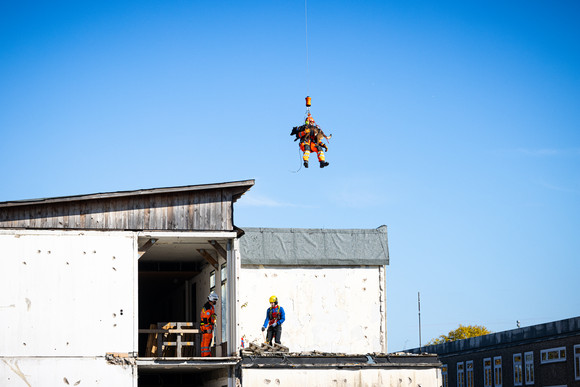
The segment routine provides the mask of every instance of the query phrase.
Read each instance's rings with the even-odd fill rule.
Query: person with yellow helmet
[[[282,329],[281,325],[285,320],[285,313],[283,308],[278,305],[278,300],[274,294],[269,300],[271,306],[267,310],[266,318],[261,331],[268,329],[267,334],[266,343],[271,345],[274,337],[276,344],[281,344],[281,337]]]

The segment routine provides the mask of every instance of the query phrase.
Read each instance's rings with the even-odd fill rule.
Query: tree
[[[460,324],[458,328],[449,332],[448,335],[442,335],[429,341],[426,345],[433,345],[440,344],[457,340],[480,336],[493,333],[483,326],[473,325],[469,325],[465,326]]]

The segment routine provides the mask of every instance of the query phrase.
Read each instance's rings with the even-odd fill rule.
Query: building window
[[[547,349],[541,351],[541,359],[540,357],[541,364],[556,362],[562,362],[566,360],[566,351],[565,347],[559,347],[557,348]]]
[[[484,378],[484,387],[491,387],[492,385],[492,373],[491,362],[491,358],[486,358],[483,360]]]
[[[215,273],[216,275],[215,270],[210,272],[209,284],[210,286],[210,293],[215,291]]]
[[[521,353],[517,354],[513,354],[513,364],[514,382],[514,386],[522,386],[523,382],[523,374],[522,361],[522,357]]]
[[[472,360],[466,362],[466,386],[469,387],[474,387],[474,383],[473,366],[473,362]]]
[[[494,357],[494,386],[497,387],[501,387],[502,385],[502,360],[501,356],[496,356],[498,357]]]
[[[575,380],[580,380],[580,345],[575,345],[574,348],[574,362],[575,376]]]
[[[444,364],[442,367],[442,387],[448,387],[448,369],[447,364]]]
[[[525,370],[525,383],[526,385],[530,385],[534,384],[534,367],[533,352],[526,352],[525,354],[524,352]]]
[[[222,320],[221,329],[221,334],[222,342],[228,342],[227,331],[227,310],[226,306],[227,302],[227,267],[226,263],[221,265],[220,275],[222,280],[221,283],[221,322]]]
[[[457,387],[464,387],[464,364],[463,362],[459,362],[458,364],[457,362]]]

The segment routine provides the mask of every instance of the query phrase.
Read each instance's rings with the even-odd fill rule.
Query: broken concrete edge
[[[313,351],[309,352],[294,353],[266,352],[255,354],[246,354],[242,352],[242,361],[240,365],[243,368],[308,368],[317,369],[340,368],[410,368],[414,369],[433,368],[441,368],[442,364],[436,354],[426,354],[422,355],[410,354],[394,354],[380,353],[358,354],[328,353]]]
[[[131,366],[136,365],[136,357],[132,354],[126,353],[110,352],[105,354],[105,358],[108,364],[115,365],[127,366]]]
[[[353,359],[359,359],[368,361],[372,363],[373,359],[380,359],[381,361],[391,359],[402,359],[406,358],[419,359],[430,359],[427,361],[432,361],[432,359],[438,359],[437,354],[420,354],[404,353],[400,352],[396,353],[376,353],[358,354],[336,353],[314,351],[302,352],[267,351],[255,351],[244,349],[240,351],[242,357],[246,356],[253,357],[259,356],[266,357],[282,357],[287,358],[291,357],[296,358],[322,358]]]

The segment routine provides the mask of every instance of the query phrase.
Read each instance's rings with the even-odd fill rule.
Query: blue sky
[[[235,224],[241,227],[370,228],[388,225],[391,263],[388,269],[388,330],[389,352],[418,346],[417,292],[421,292],[423,343],[463,324],[480,324],[496,331],[515,328],[517,319],[525,326],[579,315],[580,145],[580,4],[575,1],[404,1],[308,1],[308,73],[306,69],[305,3],[297,1],[4,1],[0,3],[0,201],[254,179],[257,184],[235,205]],[[288,133],[304,119],[306,92],[312,97],[312,115],[331,138],[325,169],[300,167],[300,153]]]

